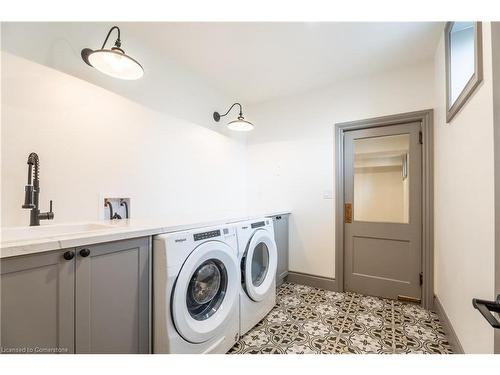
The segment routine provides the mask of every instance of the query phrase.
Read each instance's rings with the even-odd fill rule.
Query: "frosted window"
[[[450,104],[452,105],[457,99],[473,75],[475,68],[474,63],[475,59],[474,46],[474,22],[455,22],[452,27],[449,35],[450,55]]]

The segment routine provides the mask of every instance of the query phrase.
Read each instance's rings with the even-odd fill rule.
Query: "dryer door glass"
[[[221,305],[225,295],[227,287],[227,273],[223,263],[216,259],[209,259],[201,264],[194,272],[190,280],[187,291],[186,300],[189,313],[194,319],[199,321],[207,319],[215,313]]]
[[[257,302],[262,301],[266,296],[275,286],[275,277],[277,265],[277,250],[273,234],[263,229],[259,229],[254,234],[247,245],[247,249],[241,263],[242,271],[242,278],[243,286],[248,296],[253,300]]]
[[[269,268],[269,250],[267,246],[263,242],[259,242],[255,248],[251,262],[252,262],[251,270],[252,282],[255,287],[260,286],[265,279],[267,273]]]

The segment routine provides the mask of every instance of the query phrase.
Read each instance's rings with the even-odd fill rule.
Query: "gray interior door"
[[[345,183],[344,248],[344,288],[349,291],[395,299],[421,300],[420,274],[421,270],[421,236],[422,232],[421,217],[421,164],[420,123],[414,123],[358,130],[346,131],[344,139],[344,179]]]
[[[149,238],[134,239],[77,248],[76,275],[76,353],[150,353],[150,293],[151,287],[150,276],[150,257]]]
[[[1,268],[1,336],[0,345],[3,353],[74,353],[74,273],[75,267],[74,250],[67,250],[4,259],[0,260]]]

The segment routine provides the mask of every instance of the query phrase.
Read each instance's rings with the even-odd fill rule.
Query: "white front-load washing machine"
[[[154,291],[153,348],[154,353],[184,353],[188,354],[207,353],[226,353],[239,338],[239,304],[240,272],[239,268],[236,231],[234,226],[224,225],[155,236],[153,243],[154,268],[153,273],[154,282],[153,287]]]
[[[241,273],[240,296],[240,335],[245,334],[266,316],[274,306],[276,302],[276,280],[277,258],[277,249],[275,241],[273,223],[271,219],[267,218],[259,218],[257,219],[236,223],[238,242],[238,257]]]

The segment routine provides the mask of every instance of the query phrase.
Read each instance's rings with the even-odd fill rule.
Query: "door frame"
[[[434,228],[433,179],[433,109],[404,113],[335,124],[335,197],[337,197],[335,211],[335,278],[338,292],[344,292],[344,186],[344,133],[347,131],[404,124],[414,122],[421,122],[422,126],[422,239],[422,267],[423,279],[421,305],[427,309],[433,309],[434,293]]]
[[[494,131],[494,189],[495,211],[495,288],[495,296],[500,293],[500,230],[499,226],[500,220],[500,67],[500,38],[500,22],[491,22],[492,56],[493,103]],[[495,330],[494,337],[494,354],[500,354],[500,330]]]

